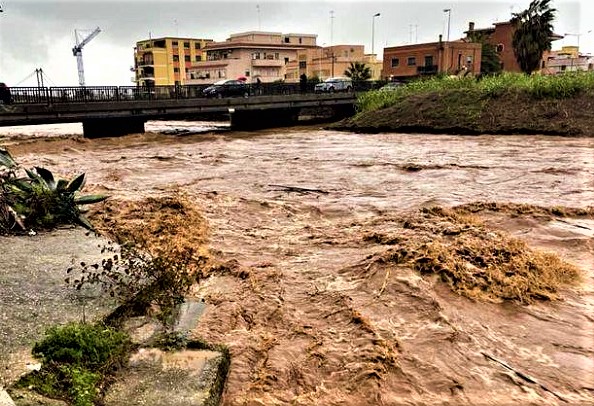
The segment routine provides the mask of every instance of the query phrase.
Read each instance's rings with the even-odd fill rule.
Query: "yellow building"
[[[308,77],[317,77],[322,80],[332,77],[344,76],[344,72],[350,67],[350,64],[356,62],[363,63],[370,68],[371,80],[377,80],[381,79],[383,63],[377,60],[376,55],[372,54],[364,54],[364,45],[336,45],[327,47],[319,47],[312,49],[305,49],[298,51],[297,60],[287,63],[286,81],[293,82],[299,81],[300,74],[304,74]]]
[[[137,42],[134,52],[135,54],[135,81],[138,86],[173,85],[183,85],[186,83],[187,71],[193,63],[202,61],[206,59],[206,55],[203,50],[207,44],[214,41],[210,39],[202,39],[167,37],[144,40]]]

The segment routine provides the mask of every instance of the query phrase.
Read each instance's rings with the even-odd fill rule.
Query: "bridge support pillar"
[[[300,108],[283,108],[282,109],[248,110],[230,111],[230,121],[232,130],[254,130],[266,128],[284,127],[296,125],[299,117]]]
[[[146,120],[141,118],[101,118],[99,119],[91,119],[83,120],[83,133],[85,138],[96,138],[121,136],[129,134],[143,133],[145,132],[144,125]]]

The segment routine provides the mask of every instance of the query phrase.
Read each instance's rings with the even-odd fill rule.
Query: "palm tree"
[[[344,75],[352,79],[353,83],[357,83],[363,81],[371,79],[371,71],[369,67],[364,64],[366,63],[358,62],[351,62],[349,68],[345,70]]]
[[[514,13],[511,21],[515,26],[515,30],[512,44],[514,49],[514,53],[522,71],[529,74],[538,68],[544,51],[551,49],[551,38],[553,34],[553,28],[552,23],[555,17],[556,9],[552,8],[550,4],[550,0],[533,0],[527,9],[519,13]]]

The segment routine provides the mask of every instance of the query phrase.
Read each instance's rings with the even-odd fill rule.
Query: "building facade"
[[[578,46],[565,46],[558,50],[545,52],[541,64],[541,73],[549,75],[561,74],[566,72],[587,71],[594,71],[594,58],[592,55],[580,53]]]
[[[243,77],[250,82],[254,82],[258,79],[264,83],[285,80],[288,63],[297,60],[298,51],[317,48],[316,41],[317,35],[311,34],[287,34],[272,32],[253,31],[244,33],[232,34],[226,41],[209,43],[204,50],[206,54],[206,60],[193,62],[187,73],[186,84],[208,84],[225,79],[235,79]]]
[[[486,42],[495,47],[497,53],[498,53],[502,70],[509,72],[520,72],[522,71],[514,53],[513,44],[513,37],[515,28],[511,21],[495,23],[491,28],[475,29],[475,23],[469,22],[468,32],[466,30],[467,40],[476,36],[480,36],[484,37]],[[554,33],[550,40],[552,41],[564,38]]]
[[[438,42],[391,47],[384,48],[383,61],[383,77],[387,79],[402,79],[442,73],[447,74],[458,74],[463,71],[474,74],[480,74],[481,50],[481,44],[463,41],[463,40],[444,42],[441,36]]]
[[[331,77],[340,76],[344,76],[344,72],[348,69],[351,63],[358,62],[363,63],[370,68],[371,74],[371,80],[376,80],[380,79],[383,65],[381,61],[377,61],[376,56],[371,54],[364,54],[364,45],[334,45],[336,46],[320,47],[300,50],[297,54],[297,60],[289,62],[287,66],[286,79],[289,82],[293,82],[298,81],[300,76],[304,74],[308,77],[316,77],[322,80]]]
[[[187,73],[192,63],[199,62],[205,58],[205,47],[214,41],[209,39],[202,39],[167,37],[153,39],[143,40],[136,43],[134,59],[135,81],[138,86],[173,85],[182,85],[186,84]]]

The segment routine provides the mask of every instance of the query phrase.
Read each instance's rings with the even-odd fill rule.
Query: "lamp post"
[[[371,54],[374,55],[374,28],[375,18],[380,16],[380,15],[379,11],[378,13],[374,14],[372,18],[372,30],[371,49]]]
[[[444,9],[442,10],[446,13],[448,13],[447,32],[447,40],[445,41],[449,42],[450,38],[450,32],[451,14],[451,10],[449,7],[448,9]]]
[[[330,12],[330,38],[331,58],[332,56],[331,65],[331,76],[334,77],[334,59],[333,38],[333,28],[334,12],[332,9]]]
[[[592,30],[590,30],[584,33],[566,33],[563,35],[568,36],[573,36],[577,37],[577,43],[578,51],[579,53],[579,48],[580,38],[581,36],[592,32]]]

